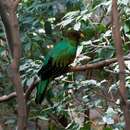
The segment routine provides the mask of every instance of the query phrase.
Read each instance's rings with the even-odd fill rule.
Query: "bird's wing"
[[[51,77],[56,77],[62,75],[66,67],[74,60],[76,53],[76,47],[74,47],[65,43],[66,44],[58,45],[54,48],[53,49],[48,55],[49,55],[48,58],[49,56],[47,64],[43,65],[43,66],[39,72],[38,75],[40,75],[42,80],[44,80]]]

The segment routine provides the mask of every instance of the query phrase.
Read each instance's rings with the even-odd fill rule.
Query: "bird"
[[[56,44],[47,54],[45,57],[44,63],[41,68],[38,72],[38,76],[40,77],[40,81],[39,82],[36,86],[37,92],[36,90],[36,95],[35,100],[36,104],[41,104],[44,98],[45,98],[45,93],[46,95],[47,88],[50,82],[55,78],[64,74],[66,70],[66,69],[74,60],[76,56],[76,54],[77,48],[80,42],[80,41],[84,36],[82,32],[81,31],[71,30],[70,30],[66,32],[64,38],[57,43]]]

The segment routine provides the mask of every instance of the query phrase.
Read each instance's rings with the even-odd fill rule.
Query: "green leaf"
[[[96,25],[96,32],[101,33],[105,32],[106,30],[106,26],[104,24],[100,23]]]
[[[95,26],[93,22],[89,20],[86,21],[82,20],[81,23],[81,28],[85,34],[87,39],[88,40],[94,37],[95,35],[96,30]]]
[[[80,129],[81,130],[91,130],[91,122],[88,122],[83,125],[85,126]]]
[[[0,47],[0,52],[1,54],[4,50],[4,48],[2,47]]]
[[[111,128],[105,128],[102,130],[114,130]]]
[[[124,26],[124,32],[127,33],[130,31],[129,25],[128,27],[126,23]]]
[[[102,0],[94,0],[92,5],[92,9],[93,8],[99,4],[100,4]]]
[[[99,57],[102,59],[105,59],[112,58],[115,52],[115,49],[112,47],[104,47],[102,48],[101,48],[97,50],[98,56]]]

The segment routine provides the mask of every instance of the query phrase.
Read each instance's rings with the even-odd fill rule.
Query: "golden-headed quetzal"
[[[65,71],[69,64],[71,64],[74,60],[76,55],[77,47],[81,38],[83,37],[83,34],[79,31],[71,30],[67,32],[65,37],[55,45],[55,47],[51,50],[50,50],[45,58],[44,64],[40,70],[39,69],[38,75],[41,79],[41,80],[37,85],[37,89],[35,101],[37,104],[41,104],[41,103],[44,98],[47,88],[47,87],[49,83],[52,79],[61,75],[65,73]]]

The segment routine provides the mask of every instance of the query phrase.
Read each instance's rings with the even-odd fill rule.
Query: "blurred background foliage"
[[[77,52],[77,57],[72,66],[90,63],[94,63],[115,57],[115,49],[112,37],[111,22],[111,0],[36,0],[22,0],[18,7],[17,14],[19,20],[22,48],[22,56],[20,66],[21,79],[25,90],[32,84],[33,80],[44,61],[44,57],[49,50],[62,38],[64,33],[69,29],[72,28],[83,31],[85,35],[85,40],[81,42]],[[34,101],[35,95],[35,90],[32,94],[30,99],[27,104],[29,113],[29,126],[30,130],[40,129],[57,130],[65,130],[63,129],[72,130],[122,130],[124,127],[124,119],[120,107],[120,103],[118,91],[118,66],[116,63],[107,67],[94,70],[87,70],[84,72],[69,73],[57,78],[50,84],[48,94],[46,95],[46,99],[41,106],[36,105]],[[11,58],[9,53],[8,46],[6,43],[3,25],[0,19],[0,96],[11,93],[15,89],[7,77],[7,68]],[[123,43],[124,54],[129,56],[130,44],[130,4],[129,0],[118,0],[119,8],[121,19],[121,31]],[[15,100],[8,101],[10,102],[1,103],[0,114],[2,125],[6,126],[5,128],[9,129],[9,127],[14,128],[16,121],[16,106]],[[126,82],[128,93],[130,90],[130,76],[126,75]],[[128,60],[126,63],[126,70],[129,74],[130,68],[130,64]]]

